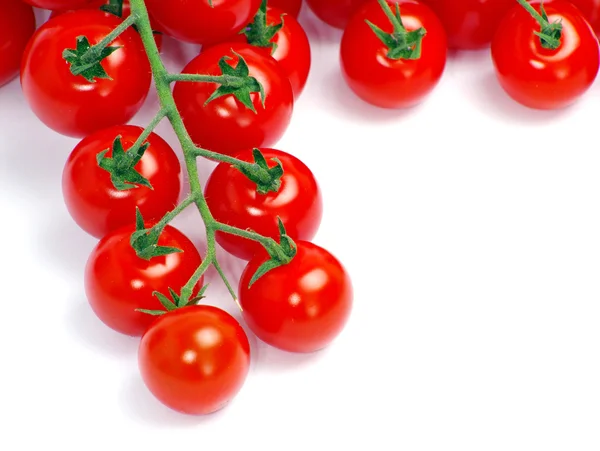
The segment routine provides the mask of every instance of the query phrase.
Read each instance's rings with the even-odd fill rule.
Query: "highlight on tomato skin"
[[[600,62],[598,41],[593,31],[579,10],[569,2],[558,0],[543,3],[550,23],[560,21],[562,28],[559,47],[555,50],[544,47],[539,36],[534,33],[540,30],[540,25],[522,5],[517,5],[505,16],[493,40],[491,53],[497,78],[501,86],[510,97],[525,106],[533,109],[548,110],[565,108],[576,102],[592,85],[599,71]],[[539,13],[540,2],[530,2]]]
[[[323,248],[309,242],[297,241],[297,255],[287,264],[271,270],[249,286],[252,277],[256,271],[268,258],[267,254],[257,254],[248,264],[242,274],[239,286],[239,299],[244,320],[257,337],[268,344],[285,351],[306,353],[317,351],[329,345],[340,334],[349,318],[353,301],[353,290],[350,278],[346,270],[334,256]]]
[[[21,58],[29,40],[35,31],[36,23],[34,12],[32,7],[18,0],[4,0],[2,7],[2,14],[0,14],[0,87],[4,85],[18,76],[21,63]]]
[[[138,364],[142,378],[146,386],[155,397],[166,406],[181,413],[193,415],[206,415],[219,410],[227,405],[241,389],[249,372],[250,360],[250,347],[248,339],[242,327],[230,314],[216,307],[205,305],[197,305],[174,310],[157,318],[141,339],[138,354]]]

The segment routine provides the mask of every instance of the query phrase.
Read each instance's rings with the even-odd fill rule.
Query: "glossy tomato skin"
[[[557,50],[544,49],[534,32],[539,30],[539,25],[526,10],[518,5],[510,11],[502,22],[492,44],[492,55],[497,77],[502,87],[513,99],[530,108],[546,110],[563,108],[572,104],[589,89],[596,77],[599,66],[599,51],[598,42],[591,28],[576,7],[567,2],[555,1],[544,5],[550,22],[559,20],[563,23],[562,44]],[[531,3],[539,12],[539,2]]]
[[[199,73],[213,75],[220,75],[219,60],[224,56],[230,57],[229,64],[235,66],[239,60],[234,52],[242,56],[249,67],[249,74],[254,77],[263,85],[265,93],[264,108],[257,92],[250,95],[257,113],[249,109],[232,95],[223,96],[212,101],[205,106],[203,105],[217,88],[215,83],[200,83],[180,82],[176,83],[173,92],[175,102],[190,135],[196,144],[213,151],[231,155],[248,148],[269,146],[275,144],[284,133],[290,121],[293,108],[293,94],[290,82],[276,61],[254,47],[243,43],[225,43],[210,48],[202,52],[184,68],[183,73]]]
[[[208,0],[197,0],[193,1],[185,0],[145,0],[149,12],[156,21],[162,31],[180,40],[198,44],[213,44],[223,41],[239,32],[253,17],[260,5],[261,0],[223,0],[213,1],[211,7]]]
[[[347,23],[356,10],[369,0],[307,0],[307,4],[319,19],[332,26],[337,28],[344,29]]]
[[[89,3],[93,3],[95,0],[21,0],[26,3],[39,8],[53,10],[59,10],[76,9],[84,6]]]
[[[394,60],[387,57],[388,49],[377,37],[364,20],[369,20],[386,32],[393,32],[393,27],[377,2],[374,0],[364,5],[352,18],[343,33],[340,51],[340,58],[343,77],[354,92],[365,101],[374,105],[385,108],[408,108],[420,103],[437,85],[443,73],[446,64],[447,44],[445,33],[440,22],[429,7],[411,0],[401,0],[400,7],[403,23],[407,30],[411,31],[423,26],[427,33],[423,39],[421,58],[413,60],[403,59]],[[388,3],[393,7],[393,1]]]
[[[283,221],[288,235],[295,240],[309,240],[313,238],[319,227],[322,215],[322,200],[318,184],[309,168],[297,158],[280,150],[261,148],[262,152],[270,165],[273,158],[279,159],[284,169],[280,190],[266,194],[259,194],[254,183],[229,164],[221,163],[216,167],[206,183],[205,196],[209,207],[215,219],[220,222],[244,229],[248,228],[262,235],[279,240],[278,217]],[[219,244],[230,253],[240,258],[248,260],[263,249],[258,243],[234,235],[217,232],[216,237]],[[236,154],[236,158],[249,162],[254,162],[251,150]]]
[[[98,79],[93,83],[87,81],[84,77],[71,74],[69,64],[61,57],[65,48],[75,48],[77,36],[86,36],[92,45],[98,43],[122,21],[113,15],[97,10],[77,10],[53,18],[40,27],[29,42],[23,58],[21,73],[21,83],[25,97],[34,112],[47,126],[64,135],[75,137],[82,137],[111,126],[128,122],[141,107],[149,91],[151,80],[150,66],[138,33],[130,28],[113,41],[110,45],[122,47],[102,61],[102,65],[111,79]]]
[[[448,45],[451,49],[474,50],[488,47],[503,17],[508,10],[516,4],[516,0],[420,0],[431,7],[443,23],[448,37]]]
[[[572,4],[578,8],[591,26],[598,36],[600,33],[600,1],[596,0],[570,0]]]
[[[297,241],[298,252],[291,262],[267,272],[248,289],[249,282],[259,266],[267,259],[266,253],[256,256],[248,263],[241,277],[239,289],[239,300],[243,310],[243,316],[250,329],[264,342],[281,349],[294,352],[312,352],[327,346],[342,330],[351,312],[353,297],[353,291],[350,279],[345,269],[337,259],[326,250],[310,242]]]
[[[2,86],[10,81],[18,75],[22,56],[28,41],[35,31],[36,23],[34,13],[32,7],[23,3],[19,0],[5,0],[2,5],[2,14],[0,14],[0,86]]]
[[[250,362],[250,348],[248,339],[243,329],[233,317],[221,309],[212,306],[198,305],[175,310],[159,317],[142,337],[139,348],[138,361],[142,379],[148,388],[163,404],[181,413],[197,415],[208,414],[221,409],[239,392],[248,374]]]
[[[129,125],[119,125],[97,132],[83,139],[73,150],[64,168],[62,180],[63,196],[69,212],[77,224],[88,233],[99,238],[120,227],[134,223],[137,206],[145,219],[150,222],[158,221],[177,205],[181,188],[181,167],[179,161],[172,148],[159,135],[152,133],[145,142],[150,144],[135,169],[151,183],[153,189],[140,185],[128,190],[118,190],[114,187],[109,173],[98,166],[96,155],[104,150],[109,149],[105,157],[112,158],[112,143],[117,136],[121,136],[121,143],[126,151],[130,149],[143,131],[141,127]]]
[[[302,0],[268,0],[268,6],[284,11],[287,14],[292,16],[297,19],[302,6]]]
[[[169,287],[179,293],[201,263],[200,255],[190,240],[178,230],[170,226],[166,226],[157,243],[161,246],[171,246],[179,248],[182,252],[145,260],[138,257],[130,244],[130,237],[135,228],[131,226],[115,230],[104,237],[93,250],[87,262],[85,270],[85,291],[89,302],[96,315],[109,327],[118,332],[132,336],[141,336],[154,320],[153,316],[136,311],[135,309],[164,310],[157,297],[152,292],[157,291],[169,297]]]

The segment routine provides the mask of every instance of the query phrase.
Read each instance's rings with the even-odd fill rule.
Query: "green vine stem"
[[[537,12],[534,7],[525,0],[517,0],[521,6],[526,9],[529,13],[540,25],[540,32],[534,32],[540,39],[542,47],[552,50],[555,50],[559,48],[561,44],[562,30],[562,23],[559,21],[550,23],[542,2],[540,2],[540,13]]]

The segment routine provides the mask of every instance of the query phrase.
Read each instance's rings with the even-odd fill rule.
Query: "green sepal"
[[[218,62],[223,76],[228,77],[228,80],[220,84],[218,88],[214,91],[204,104],[205,106],[212,101],[218,98],[229,94],[233,95],[250,110],[256,113],[250,94],[253,93],[259,93],[262,105],[264,108],[265,97],[264,86],[254,77],[250,77],[248,65],[241,55],[233,52],[238,58],[238,63],[234,68],[226,62],[232,58],[226,55]]]
[[[103,4],[105,5],[100,6],[100,11],[101,10],[114,15],[120,18],[122,18],[123,14],[123,0],[110,0],[108,4]]]
[[[163,315],[168,312],[167,311],[161,310],[156,310],[140,309],[136,309],[136,311],[154,316],[158,316]]]
[[[167,311],[171,311],[176,309],[177,305],[167,297],[161,293],[157,291],[153,291],[153,295],[157,297],[161,304],[166,310]],[[172,291],[169,287],[169,290],[172,294]],[[177,298],[176,303],[178,299],[179,298]]]
[[[154,228],[146,229],[142,215],[138,207],[136,207],[136,231],[131,235],[130,242],[131,246],[135,250],[138,257],[145,260],[149,260],[154,257],[164,256],[169,254],[183,252],[182,250],[174,247],[160,246],[157,243],[163,228]]]
[[[267,250],[271,258],[259,266],[249,282],[248,289],[259,279],[270,271],[276,268],[284,265],[288,263],[293,259],[297,252],[297,247],[294,241],[288,236],[283,223],[278,216],[278,224],[280,235],[280,244],[277,253]]]
[[[141,159],[148,148],[150,144],[146,143],[136,149],[129,149],[126,153],[123,147],[121,140],[121,136],[117,136],[113,142],[112,149],[112,158],[106,157],[109,148],[98,153],[96,157],[98,166],[109,173],[114,187],[118,190],[127,190],[135,188],[139,186],[144,186],[152,190],[153,188],[150,182],[134,168]]]
[[[195,296],[182,306],[186,307],[196,305],[201,300],[205,298],[205,293],[209,285],[210,284],[205,284],[200,290],[196,296]]]
[[[284,26],[284,19],[285,13],[280,16],[281,20],[280,24],[270,25],[267,24],[267,0],[263,0],[259,9],[251,22],[238,33],[245,35],[248,43],[256,47],[271,48],[271,55],[273,55],[277,48],[277,44],[271,41],[275,36]]]
[[[540,14],[545,22],[540,24],[541,28],[541,32],[534,32],[534,34],[540,38],[543,47],[551,49],[557,49],[561,44],[562,30],[563,26],[561,20],[551,23],[550,22],[542,2],[540,5]]]
[[[102,66],[101,61],[120,48],[120,46],[110,46],[106,47],[99,52],[93,51],[88,39],[86,36],[79,36],[76,40],[77,44],[75,49],[65,49],[62,55],[65,60],[70,63],[70,70],[72,74],[76,76],[81,75],[89,82],[93,83],[98,79],[112,79],[106,72]]]
[[[269,192],[277,192],[281,186],[281,178],[284,172],[283,167],[279,159],[273,157],[271,161],[275,162],[275,166],[269,167],[267,162],[264,156],[258,148],[254,148],[253,151],[254,163],[250,167],[242,165],[234,165],[233,167],[237,169],[241,172],[251,181],[256,184],[258,194],[266,194]]]

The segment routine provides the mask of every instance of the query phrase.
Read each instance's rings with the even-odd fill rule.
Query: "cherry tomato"
[[[82,7],[89,3],[92,3],[96,0],[23,0],[24,2],[36,7],[44,9],[55,10],[60,10],[77,9]]]
[[[364,100],[374,105],[386,108],[404,108],[413,106],[421,102],[439,82],[445,67],[447,48],[445,32],[440,22],[432,11],[427,6],[411,0],[403,0],[399,2],[402,21],[408,32],[423,27],[427,30],[423,39],[421,55],[419,59],[392,59],[387,56],[388,48],[375,34],[365,21],[369,20],[384,31],[389,33],[393,32],[393,26],[378,3],[373,0],[365,5],[352,17],[343,34],[340,51],[341,67],[344,78],[353,91]],[[388,1],[394,11],[394,1]]]
[[[274,166],[272,159],[277,158],[282,164],[284,170],[279,191],[260,195],[257,191],[257,186],[239,171],[228,164],[222,163],[217,166],[206,183],[205,194],[208,205],[215,219],[220,222],[244,229],[249,228],[262,235],[271,237],[278,242],[279,234],[277,217],[280,217],[285,226],[287,234],[294,240],[311,240],[316,233],[322,217],[322,200],[318,185],[310,169],[298,159],[282,151],[262,148],[262,152],[267,161]],[[226,250],[236,256],[248,260],[263,248],[257,243],[234,235],[217,232],[216,237],[219,244]],[[248,150],[236,155],[236,158],[249,162],[253,162],[253,153]]]
[[[18,75],[23,52],[26,46],[28,41],[34,32],[36,25],[34,13],[32,7],[23,3],[19,0],[5,0],[2,5],[2,14],[0,14],[0,86],[4,85]]]
[[[572,4],[576,6],[581,12],[597,34],[600,34],[600,1],[596,0],[570,0]]]
[[[200,255],[190,240],[179,231],[171,226],[166,226],[158,241],[158,245],[180,248],[183,252],[171,254],[146,260],[139,258],[130,244],[130,238],[134,230],[133,225],[112,231],[104,237],[93,250],[87,262],[85,270],[85,291],[89,302],[96,315],[109,327],[123,334],[134,336],[142,335],[155,318],[148,314],[136,311],[136,309],[157,310],[165,310],[159,300],[152,292],[157,291],[170,298],[169,287],[179,293],[201,263]],[[203,280],[199,280],[198,287],[202,284]]]
[[[317,17],[328,24],[337,28],[344,29],[346,24],[354,12],[368,0],[307,0],[307,4]]]
[[[116,137],[120,136],[124,150],[128,151],[143,131],[141,127],[129,125],[120,125],[97,132],[85,138],[74,148],[64,168],[62,185],[65,202],[69,212],[77,224],[88,233],[99,238],[120,227],[134,223],[137,205],[146,220],[150,222],[160,219],[177,205],[181,186],[181,167],[178,159],[171,147],[158,134],[152,133],[145,142],[150,144],[142,158],[135,166],[135,170],[151,183],[152,189],[139,184],[127,190],[119,190],[112,184],[110,173],[98,166],[96,157],[102,150],[109,149],[105,157],[112,158],[112,145]]]
[[[221,309],[205,305],[196,305],[175,310],[159,317],[142,337],[138,355],[138,362],[143,381],[156,398],[169,407],[177,411],[188,414],[208,414],[222,408],[239,392],[248,374],[250,362],[250,348],[248,339],[243,329],[233,317]]]
[[[516,4],[516,0],[420,0],[431,7],[441,20],[447,32],[449,49],[478,49],[488,47],[502,18],[510,8]]]
[[[284,25],[275,35],[270,41],[276,45],[274,53],[271,47],[258,47],[265,55],[273,57],[278,63],[290,80],[295,98],[299,96],[304,88],[309,74],[311,62],[311,55],[310,44],[305,31],[296,19],[288,15],[283,15],[284,11],[274,8],[268,7],[267,12],[267,25],[278,25],[283,21]],[[247,36],[240,34],[230,40],[232,42],[248,42]]]
[[[260,278],[248,289],[249,282],[259,266],[268,258],[265,253],[256,255],[247,265],[242,275],[239,290],[239,300],[243,310],[243,316],[250,329],[262,340],[271,345],[284,350],[295,352],[312,352],[327,346],[342,330],[351,312],[353,293],[350,279],[345,269],[336,258],[323,248],[309,242],[297,241],[297,255],[286,265],[275,268]]]
[[[224,40],[234,35],[246,25],[258,10],[261,0],[213,0],[211,5],[209,0],[197,0],[193,1],[185,0],[146,0],[146,4],[150,13],[164,32],[180,40],[200,44],[213,44]]]
[[[70,65],[61,57],[66,48],[75,49],[78,36],[86,36],[91,45],[98,43],[116,27],[120,24],[121,20],[113,15],[97,10],[79,10],[64,14],[50,20],[40,27],[30,41],[24,55],[21,73],[21,82],[25,97],[35,114],[49,127],[62,134],[75,137],[82,137],[111,126],[128,122],[141,107],[149,91],[151,80],[149,63],[140,38],[136,31],[130,28],[114,40],[110,45],[121,47],[102,61],[101,65],[110,77],[89,82],[82,76],[70,73]]]
[[[220,75],[219,60],[225,56],[229,57],[228,64],[235,67],[238,61],[236,53],[242,56],[248,65],[250,76],[255,77],[263,86],[265,94],[263,107],[259,93],[252,93],[251,98],[256,112],[252,111],[232,95],[222,96],[204,105],[217,87],[215,83],[176,82],[173,92],[175,102],[190,135],[196,144],[213,151],[231,155],[245,149],[272,145],[283,135],[290,121],[293,107],[293,93],[289,80],[275,60],[264,55],[261,51],[250,45],[241,43],[225,43],[207,49],[195,58],[184,68],[183,73],[196,74]]]
[[[302,0],[269,0],[268,3],[269,7],[277,8],[277,9],[281,10],[297,19],[302,6]]]
[[[518,5],[511,9],[502,22],[492,43],[492,57],[499,82],[504,89],[513,99],[530,108],[543,109],[554,109],[566,107],[574,102],[588,90],[596,77],[599,67],[599,49],[598,42],[591,28],[577,8],[568,2],[556,1],[544,5],[550,22],[561,21],[563,28],[560,48],[553,50],[542,47],[540,38],[534,34],[540,31],[540,25],[522,6]],[[531,3],[539,12],[539,2]]]

